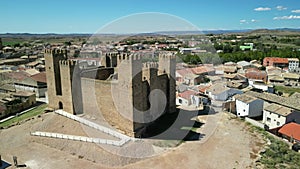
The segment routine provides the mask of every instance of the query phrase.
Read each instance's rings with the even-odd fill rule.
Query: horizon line
[[[254,28],[236,29],[206,29],[200,30],[182,31],[167,31],[149,32],[136,32],[129,33],[131,32],[125,33],[98,33],[80,32],[0,32],[0,35],[18,34],[22,34],[41,35],[72,35],[76,34],[81,35],[79,34],[88,35],[98,35],[96,34],[103,35],[122,35],[141,34],[145,34],[164,33],[174,33],[179,32],[177,33],[184,32],[200,32],[219,31],[228,31],[226,32],[235,31],[239,31],[243,32],[259,30],[284,30],[284,29],[300,31],[300,28],[293,28],[284,27],[280,28]]]

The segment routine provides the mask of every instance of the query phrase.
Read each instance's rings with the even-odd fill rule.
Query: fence
[[[264,124],[250,118],[246,117],[245,116],[245,121],[249,122],[251,124],[260,128],[264,129]]]
[[[118,141],[105,139],[95,138],[86,137],[82,136],[69,135],[65,134],[57,133],[43,132],[38,131],[34,132],[29,133],[34,136],[46,137],[55,138],[71,140],[78,141],[94,143],[101,144],[105,144],[117,146],[121,146],[127,142],[128,140],[123,139],[123,140]]]

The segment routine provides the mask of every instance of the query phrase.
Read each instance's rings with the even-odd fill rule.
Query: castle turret
[[[48,92],[49,107],[56,109],[63,109],[63,110],[72,114],[75,114],[74,107],[74,99],[73,101],[74,94],[72,94],[72,83],[73,79],[72,79],[75,66],[76,62],[69,60],[67,60],[67,51],[65,50],[59,49],[55,48],[57,49],[47,49],[44,51],[45,63],[46,67],[47,85]]]

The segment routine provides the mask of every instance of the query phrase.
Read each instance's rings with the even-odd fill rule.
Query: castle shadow
[[[177,112],[173,113],[166,113],[159,118],[146,128],[145,132],[143,133],[142,138],[152,139],[165,140],[176,140],[193,141],[198,140],[204,137],[205,135],[195,132],[197,128],[199,128],[205,123],[198,122],[191,119],[195,119],[199,112],[197,111],[177,110]]]
[[[0,169],[5,169],[11,166],[12,165],[7,162],[2,160],[0,165]]]
[[[199,110],[198,113],[198,115],[210,115],[215,114],[218,112],[216,111],[215,110],[213,107],[209,106],[204,106],[204,109],[203,110]]]

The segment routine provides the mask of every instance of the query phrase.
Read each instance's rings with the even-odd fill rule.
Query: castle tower
[[[2,50],[3,46],[2,42],[2,38],[0,38],[0,50]]]
[[[158,71],[159,69],[159,74],[167,74],[169,78],[168,90],[168,94],[167,99],[168,99],[168,103],[167,107],[168,113],[171,113],[176,111],[176,81],[175,77],[176,65],[176,56],[174,53],[168,52],[164,52],[159,54],[159,64]]]
[[[72,114],[75,114],[73,103],[72,88],[72,78],[75,65],[75,62],[68,60],[67,59],[67,52],[66,50],[56,49],[46,49],[44,53],[46,70],[48,97],[49,102],[48,106],[55,109],[63,109],[63,110]]]
[[[44,53],[46,72],[47,81],[48,97],[49,103],[49,107],[53,107],[56,108],[57,106],[52,102],[51,101],[55,99],[57,95],[62,95],[61,84],[61,78],[59,62],[61,60],[67,59],[65,53],[58,49],[45,49]]]
[[[138,54],[134,54],[130,55],[124,55],[125,58],[121,61],[118,67],[119,72],[118,73],[118,77],[119,99],[117,103],[117,107],[121,113],[126,118],[131,121],[132,127],[131,131],[133,132],[129,135],[136,136],[137,129],[142,128],[143,124],[138,123],[144,120],[142,119],[144,116],[142,113],[148,109],[147,104],[147,86],[143,85],[142,78],[142,70],[143,64],[142,66],[141,56]]]

